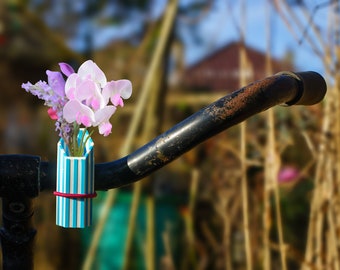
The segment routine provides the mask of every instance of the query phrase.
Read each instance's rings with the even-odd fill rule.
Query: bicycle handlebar
[[[321,101],[326,93],[326,83],[322,76],[315,72],[310,71],[300,73],[282,72],[270,77],[252,83],[220,99],[195,113],[129,155],[115,161],[95,165],[95,190],[105,190],[130,184],[143,178],[167,164],[200,143],[222,131],[243,121],[251,116],[280,104],[293,105],[312,105]],[[0,156],[0,196],[9,192],[8,188],[2,188],[10,184],[11,191],[21,188],[29,189],[31,196],[37,196],[39,191],[55,189],[56,170],[54,164],[47,162],[40,162],[38,167],[37,157],[20,155],[21,159],[29,160],[33,163],[29,170],[40,170],[29,174],[34,176],[39,175],[36,185],[31,183],[27,184],[18,183],[19,187],[14,187],[9,179],[17,174],[21,164],[7,168],[1,165],[8,155]],[[19,174],[30,173],[23,171]]]

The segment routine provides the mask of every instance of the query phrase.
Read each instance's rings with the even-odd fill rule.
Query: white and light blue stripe
[[[75,194],[94,194],[94,144],[91,138],[86,143],[84,156],[80,157],[72,157],[67,154],[67,146],[63,139],[60,139],[57,146],[57,185],[56,192]],[[92,221],[92,198],[69,198],[58,196],[56,198],[56,224],[66,228],[83,228],[91,225]],[[81,129],[79,133],[78,138],[82,135],[83,130]],[[87,134],[84,136],[89,136],[86,130]]]

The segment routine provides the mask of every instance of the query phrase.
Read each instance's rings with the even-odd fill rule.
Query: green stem
[[[79,125],[76,123],[74,123],[73,128],[73,134],[71,146],[70,153],[71,156],[76,156],[77,154],[78,143],[77,140],[77,136],[79,132]]]
[[[94,131],[95,130],[91,130],[89,133],[89,134],[83,144],[84,149],[85,147],[85,146],[87,142],[90,138],[92,135]]]
[[[84,140],[86,132],[86,128],[84,128],[81,139],[80,138],[80,142],[78,146],[77,153],[76,152],[77,156],[82,156],[83,154],[84,149],[85,145]],[[77,143],[78,145],[78,142]]]
[[[74,129],[78,132],[74,134],[74,138],[76,138],[73,143],[74,147],[74,152],[73,150],[72,156],[76,156],[79,157],[83,156],[84,151],[85,147],[85,146],[87,142],[90,138],[93,133],[93,130],[90,131],[88,136],[86,136],[86,132],[87,130],[85,127],[82,135],[82,136],[80,140],[79,145],[77,139],[79,132],[79,125],[77,129]]]

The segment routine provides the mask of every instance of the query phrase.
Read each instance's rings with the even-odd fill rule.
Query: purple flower
[[[29,82],[25,83],[22,84],[22,88],[23,88],[27,91],[25,92],[29,92],[32,94],[36,96],[40,99],[45,100],[45,103],[49,103],[50,98],[50,94],[52,91],[51,87],[44,81],[40,81],[33,85]],[[44,105],[48,105],[48,106],[50,105],[46,104]]]
[[[76,72],[74,70],[69,64],[65,63],[59,63],[59,66],[61,71],[64,75],[68,77],[72,74]]]
[[[108,83],[104,73],[93,61],[89,60],[81,65],[76,73],[71,66],[65,63],[59,63],[61,72],[46,70],[48,82],[40,81],[33,85],[29,82],[22,84],[22,88],[45,101],[45,105],[49,107],[48,112],[49,116],[56,121],[56,130],[59,131],[59,136],[63,138],[68,145],[72,144],[71,149],[76,149],[74,153],[83,153],[77,147],[77,142],[73,140],[73,133],[78,131],[80,124],[86,127],[98,127],[100,134],[107,136],[111,133],[112,127],[109,121],[112,115],[115,113],[117,106],[124,106],[123,99],[130,98],[132,91],[132,85],[130,81],[126,80],[111,81]],[[66,82],[63,75],[67,77]],[[112,105],[108,104],[110,100]]]
[[[59,95],[60,97],[64,97],[65,95],[65,81],[61,73],[59,72],[51,71],[47,70],[46,73],[48,77],[48,85],[53,89],[53,93]],[[52,94],[51,96],[53,96]]]
[[[65,80],[60,72],[50,71],[48,70],[46,71],[48,83],[44,81],[40,81],[33,85],[29,82],[22,84],[22,88],[41,99],[44,100],[44,105],[48,106],[49,108],[47,112],[52,119],[57,121],[56,122],[55,126],[57,131],[59,131],[59,136],[63,138],[66,142],[70,141],[71,133],[73,128],[63,117],[62,111],[65,104],[66,104],[65,85]]]

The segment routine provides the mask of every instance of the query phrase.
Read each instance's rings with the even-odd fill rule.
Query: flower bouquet
[[[132,93],[132,85],[130,81],[125,79],[108,82],[104,73],[93,61],[89,60],[81,65],[76,73],[70,65],[63,63],[59,64],[61,72],[47,70],[47,82],[40,81],[33,85],[29,82],[22,84],[22,88],[41,99],[45,101],[45,105],[49,107],[47,111],[50,118],[56,121],[55,125],[60,137],[57,147],[57,188],[54,193],[57,197],[56,225],[70,228],[82,228],[91,225],[92,207],[92,198],[96,196],[94,189],[94,144],[91,138],[92,132],[91,127],[98,127],[100,135],[107,136],[111,133],[112,127],[109,120],[119,106],[124,107],[123,99],[129,98]]]

